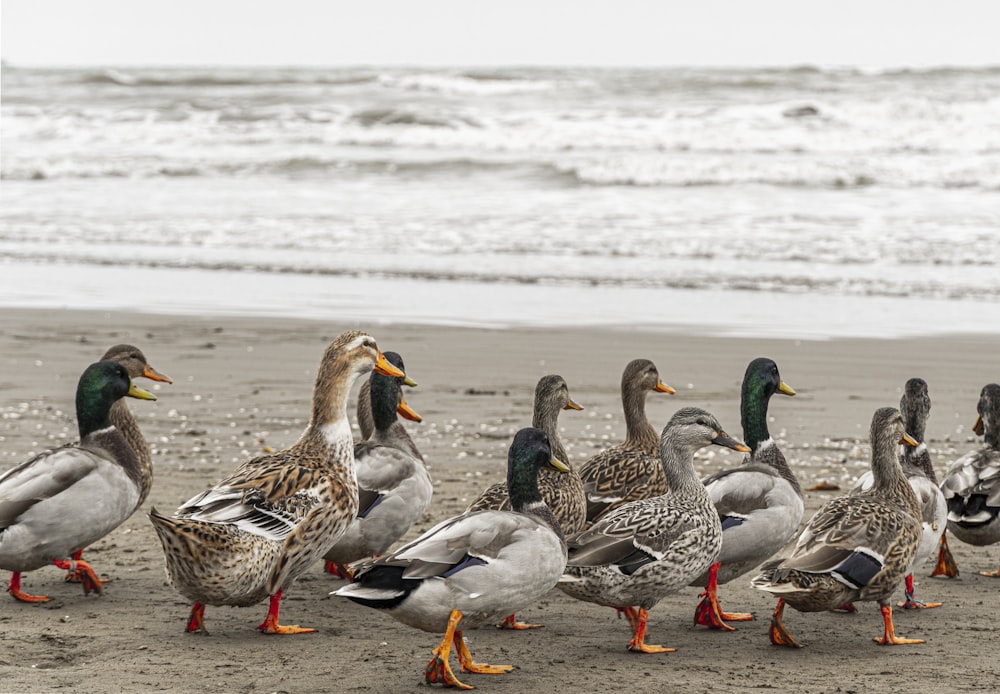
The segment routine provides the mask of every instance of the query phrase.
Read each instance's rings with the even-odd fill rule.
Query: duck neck
[[[760,445],[771,438],[767,424],[767,417],[769,397],[765,391],[763,383],[758,378],[746,378],[743,383],[741,395],[741,422],[745,443],[751,448],[752,454],[756,453]]]
[[[328,353],[321,363],[314,388],[311,421],[297,444],[301,447],[339,452],[345,449],[352,450],[353,439],[347,413],[348,395],[351,387],[360,373],[351,369],[350,364],[343,360],[330,358]]]
[[[551,510],[545,503],[538,488],[537,479],[538,470],[532,467],[511,465],[508,470],[507,483],[511,507],[515,512],[533,515],[539,518],[552,528],[562,542],[565,542],[561,527]]]
[[[903,472],[897,456],[897,444],[888,431],[873,432],[872,449],[872,458],[873,490],[913,508],[918,509],[917,516],[919,517],[919,505],[915,495],[908,481]]]
[[[663,468],[671,494],[683,490],[696,492],[700,490],[707,496],[704,486],[700,481],[695,470],[692,452],[687,447],[672,445],[674,444],[668,439],[660,442],[660,455]]]
[[[396,411],[400,400],[400,387],[396,379],[378,374],[373,374],[369,380],[370,388],[371,414],[376,433],[387,433],[398,420]]]
[[[558,432],[558,418],[560,410],[547,407],[536,407],[533,413],[532,426],[543,431],[548,435],[552,454],[556,458],[569,466],[570,462],[567,454],[563,447]]]
[[[622,398],[626,427],[626,443],[638,448],[649,448],[655,451],[658,440],[657,433],[648,420],[645,411],[646,398],[649,391],[641,387],[622,388]]]
[[[77,389],[76,400],[76,408],[79,434],[81,441],[92,433],[113,426],[110,417],[110,408],[103,393],[99,390],[81,387]]]
[[[121,398],[112,405],[109,417],[110,421],[122,434],[134,452],[140,466],[151,471],[151,450],[127,404]]]

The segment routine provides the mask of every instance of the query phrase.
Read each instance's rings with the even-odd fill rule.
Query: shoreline
[[[713,411],[730,434],[740,436],[739,387],[747,363],[757,355],[774,358],[796,397],[774,397],[768,410],[772,433],[806,490],[823,481],[844,489],[868,467],[867,428],[875,408],[897,404],[905,378],[920,376],[928,381],[933,404],[926,435],[936,470],[978,444],[971,432],[980,387],[998,379],[1000,336],[808,340],[703,336],[595,328],[480,328],[339,322],[263,317],[187,316],[125,312],[2,308],[0,312],[0,471],[75,436],[72,396],[79,373],[113,343],[130,342],[140,347],[155,367],[175,379],[173,385],[145,382],[159,401],[128,403],[153,450],[155,480],[147,505],[85,553],[101,576],[113,579],[102,596],[86,596],[51,566],[25,575],[25,588],[54,597],[46,605],[25,605],[0,595],[0,674],[6,691],[51,691],[85,686],[89,691],[363,691],[410,692],[422,686],[422,670],[439,638],[399,624],[382,614],[327,595],[340,584],[316,566],[298,580],[283,603],[283,620],[320,629],[304,636],[264,637],[255,631],[267,604],[244,609],[209,608],[205,615],[210,637],[182,633],[190,606],[166,582],[161,551],[146,513],[152,505],[167,513],[266,447],[289,446],[305,426],[318,360],[327,342],[346,328],[367,327],[383,348],[399,351],[418,386],[405,395],[424,422],[406,424],[434,479],[434,499],[407,539],[463,509],[484,487],[503,478],[510,437],[530,420],[534,385],[543,374],[560,373],[584,411],[563,413],[559,421],[563,442],[575,466],[625,436],[619,389],[622,367],[634,357],[651,358],[677,395],[649,394],[645,411],[658,431],[674,411],[689,404]],[[558,687],[597,693],[627,678],[637,691],[679,690],[729,692],[777,686],[803,692],[876,688],[891,669],[894,685],[912,692],[933,692],[944,676],[956,691],[978,691],[1000,674],[987,633],[1000,603],[993,581],[974,572],[996,566],[996,547],[976,548],[956,542],[951,545],[963,574],[958,581],[932,580],[918,572],[917,597],[946,603],[939,610],[897,611],[897,628],[902,636],[927,639],[927,645],[886,649],[870,642],[882,627],[876,606],[863,602],[857,615],[786,613],[786,625],[808,648],[794,652],[769,645],[766,624],[774,603],[742,578],[719,588],[724,607],[755,614],[729,635],[690,626],[698,590],[691,587],[664,599],[651,612],[650,641],[679,649],[661,657],[626,653],[627,625],[610,610],[572,600],[556,589],[523,615],[546,628],[518,634],[483,628],[467,633],[478,660],[516,665],[508,676],[469,676],[470,683],[485,692],[523,692]],[[741,455],[707,450],[695,457],[699,474],[738,464]],[[841,491],[806,491],[807,515]]]
[[[1000,324],[983,319],[998,307],[995,302],[971,299],[942,299],[777,292],[736,289],[694,289],[564,285],[538,282],[517,283],[327,275],[161,267],[8,261],[0,266],[0,309],[124,311],[174,316],[237,317],[261,319],[271,317],[387,325],[415,325],[502,329],[516,328],[611,329],[727,337],[820,340],[847,338],[900,338],[978,334],[1000,335]],[[54,273],[59,281],[46,281]]]

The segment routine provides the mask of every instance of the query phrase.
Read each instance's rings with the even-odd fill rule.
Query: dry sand
[[[432,506],[413,534],[462,509],[485,485],[502,478],[510,435],[530,421],[532,390],[540,375],[560,373],[585,411],[563,413],[563,439],[576,465],[624,435],[619,395],[620,371],[631,358],[650,357],[678,395],[649,395],[647,411],[657,429],[683,404],[712,410],[731,433],[739,435],[739,382],[750,358],[772,356],[799,396],[771,401],[772,429],[807,489],[822,480],[845,487],[867,467],[867,428],[876,407],[898,404],[901,386],[912,375],[927,379],[934,403],[927,434],[937,470],[975,445],[970,432],[980,387],[1000,378],[1000,338],[969,336],[896,340],[793,341],[698,337],[619,330],[505,330],[333,324],[260,318],[209,318],[54,311],[0,310],[0,471],[36,452],[74,438],[73,395],[79,372],[114,342],[133,342],[176,383],[156,388],[159,401],[130,403],[154,449],[156,480],[148,504],[169,511],[266,446],[281,447],[293,441],[305,424],[316,366],[327,341],[346,328],[365,327],[384,349],[399,351],[419,386],[406,396],[425,422],[408,426],[436,481]],[[270,638],[255,631],[267,604],[245,609],[207,608],[208,636],[183,634],[189,606],[166,582],[161,551],[144,510],[86,552],[98,572],[112,580],[101,597],[85,596],[53,567],[27,574],[24,588],[54,598],[45,605],[25,605],[0,595],[0,691],[423,691],[422,670],[439,638],[398,624],[385,615],[326,594],[340,584],[317,567],[298,580],[282,607],[283,622],[319,628],[318,634]],[[667,597],[652,611],[650,641],[678,648],[668,655],[627,654],[628,626],[612,610],[574,601],[556,591],[522,616],[546,626],[531,632],[502,632],[487,628],[467,633],[476,660],[516,665],[508,676],[465,675],[463,679],[484,691],[605,690],[719,692],[776,689],[805,692],[987,690],[995,686],[1000,670],[995,658],[1000,581],[976,576],[976,569],[997,568],[1000,550],[953,543],[962,574],[958,581],[918,577],[917,596],[945,602],[940,609],[896,613],[899,634],[928,640],[925,645],[885,648],[870,641],[882,631],[877,608],[866,602],[855,615],[786,613],[786,625],[808,648],[794,651],[771,647],[766,632],[772,601],[740,579],[720,589],[724,608],[753,611],[758,619],[726,634],[690,625],[698,590]],[[698,457],[705,474],[738,461],[720,448]],[[807,516],[836,492],[809,492],[806,498]]]

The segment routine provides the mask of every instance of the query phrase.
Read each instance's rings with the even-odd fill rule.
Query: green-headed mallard
[[[948,505],[948,530],[961,541],[974,545],[983,546],[1000,542],[1000,385],[992,383],[982,388],[978,406],[978,417],[973,428],[975,434],[984,436],[984,445],[979,449],[962,456],[950,466],[941,486]],[[1000,569],[993,571],[979,573],[985,576],[1000,577]]]
[[[633,636],[628,645],[628,650],[647,653],[669,652],[674,649],[645,644],[648,611],[664,597],[689,584],[715,562],[722,545],[722,530],[719,516],[695,470],[693,455],[698,449],[715,444],[748,453],[750,449],[727,435],[714,415],[701,409],[688,407],[676,412],[663,430],[660,440],[660,459],[670,491],[660,496],[631,502],[606,514],[586,530],[568,538],[569,558],[565,576],[560,580],[559,587],[575,598],[625,611],[632,625]]]
[[[514,511],[484,510],[460,515],[441,522],[420,537],[388,555],[357,565],[353,582],[333,592],[369,607],[383,610],[398,621],[426,631],[445,634],[424,672],[427,682],[468,689],[451,671],[449,656],[453,643],[462,669],[467,672],[497,674],[512,670],[511,666],[495,666],[473,663],[461,629],[489,624],[538,600],[553,587],[565,568],[566,546],[556,520],[542,499],[537,482],[538,471],[547,464],[565,472],[567,467],[552,457],[548,436],[538,428],[521,429],[515,436],[508,454],[508,491]]]
[[[905,433],[902,414],[894,408],[886,407],[875,411],[871,426],[873,487],[867,492],[835,498],[820,508],[808,522],[788,556],[766,563],[751,583],[754,587],[778,597],[770,628],[770,639],[777,646],[800,647],[784,627],[782,620],[785,603],[802,612],[826,611],[857,601],[879,601],[884,622],[884,635],[875,642],[888,645],[922,643],[922,640],[898,638],[895,634],[892,616],[891,596],[910,566],[922,536],[920,504],[903,472],[897,456],[897,444],[902,440],[914,446],[918,443]]]
[[[950,556],[946,544],[942,544],[947,521],[947,505],[943,494],[938,484],[924,439],[927,420],[931,406],[927,383],[922,378],[911,378],[904,384],[904,391],[900,401],[900,411],[904,419],[905,431],[920,444],[914,447],[905,442],[900,445],[899,455],[903,471],[921,506],[922,540],[905,577],[905,599],[898,607],[908,609],[940,607],[941,603],[935,602],[927,603],[914,599],[913,570],[922,565],[941,547],[941,554]],[[873,484],[873,473],[869,470],[858,479],[850,493],[855,494],[868,492]]]
[[[266,634],[297,634],[316,630],[278,624],[280,600],[297,576],[327,553],[357,514],[358,498],[351,430],[346,411],[349,391],[356,378],[375,369],[388,376],[404,377],[403,373],[385,361],[373,338],[361,331],[349,331],[336,338],[324,352],[314,387],[311,418],[305,431],[290,448],[249,460],[208,491],[201,493],[180,507],[172,518],[152,510],[149,515],[163,546],[168,576],[175,589],[194,603],[186,631],[204,631],[204,605],[250,606],[270,596],[268,615],[258,629]]]
[[[582,410],[581,406],[571,399],[566,381],[560,375],[546,375],[539,380],[535,389],[532,426],[545,432],[548,436],[554,457],[566,464],[570,472],[566,474],[545,466],[538,473],[538,485],[543,499],[558,521],[565,535],[585,528],[587,505],[581,478],[572,465],[558,435],[558,419],[560,412],[567,409]],[[511,510],[511,505],[505,481],[491,485],[474,501],[468,506],[467,512],[482,510]],[[519,630],[537,628],[542,625],[518,622],[515,615],[509,615],[498,624],[498,628]]]
[[[624,441],[601,452],[584,463],[579,470],[588,502],[587,519],[592,522],[621,505],[640,499],[662,495],[667,489],[658,452],[659,437],[647,418],[645,412],[646,395],[652,391],[674,394],[676,390],[661,382],[656,366],[648,359],[636,359],[626,364],[621,381],[621,393],[626,426],[626,436]]]
[[[138,509],[145,501],[152,487],[153,471],[151,450],[130,410],[123,399],[115,400],[110,412],[110,420],[126,439],[136,455],[138,463],[139,498],[133,511]],[[153,368],[139,348],[128,344],[117,344],[108,349],[100,359],[118,362],[125,367],[131,379],[142,377],[161,382],[172,383],[172,379]],[[78,569],[68,574],[66,580],[72,582],[80,582],[85,579]],[[71,557],[78,562],[82,557],[83,548],[79,548]]]
[[[402,385],[416,386],[410,378],[392,377],[373,372],[368,381],[370,387],[359,394],[359,422],[361,418],[361,399],[367,395],[374,428],[368,438],[353,447],[359,488],[359,505],[357,515],[346,531],[324,557],[327,563],[327,571],[343,578],[350,577],[345,564],[383,553],[406,533],[428,508],[433,490],[432,481],[420,453],[396,414],[419,423],[422,418],[407,405],[402,393]],[[386,360],[401,371],[405,371],[403,360],[397,352],[385,351]]]
[[[747,613],[726,613],[721,610],[717,597],[717,583],[726,583],[748,572],[776,553],[792,538],[802,519],[804,509],[801,488],[782,452],[769,433],[767,422],[768,403],[774,394],[795,395],[795,391],[782,380],[774,360],[758,357],[749,363],[744,376],[741,395],[741,417],[744,440],[751,450],[740,466],[712,475],[703,481],[720,517],[723,531],[722,549],[716,562],[691,585],[706,587],[694,617],[695,623],[719,629],[733,630],[725,621],[744,621],[753,618]]]
[[[24,593],[20,589],[20,575],[50,563],[80,575],[85,593],[101,591],[101,581],[88,563],[69,559],[74,552],[102,538],[123,523],[137,508],[142,492],[141,465],[132,447],[109,418],[113,405],[125,395],[155,401],[155,396],[133,385],[124,366],[114,361],[101,361],[89,366],[79,379],[76,395],[76,412],[80,441],[42,452],[5,473],[0,479],[0,568],[13,571],[8,591],[17,599],[28,602],[45,602],[49,597]]]

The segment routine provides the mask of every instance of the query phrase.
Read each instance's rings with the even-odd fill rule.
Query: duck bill
[[[568,399],[566,403],[563,408],[565,410],[577,410],[579,411],[584,409],[584,408],[571,399]]]
[[[910,435],[904,432],[902,439],[899,443],[908,445],[912,447],[919,447],[919,442],[914,438]]]
[[[374,368],[376,372],[386,376],[401,378],[406,378],[405,373],[387,361],[380,350],[378,353],[378,358]]]
[[[788,396],[795,396],[796,394],[795,390],[783,381],[779,381],[778,392]]]
[[[403,380],[403,385],[405,385],[409,387],[417,387],[418,384],[408,376],[405,376]]]
[[[657,392],[661,392],[671,394],[675,394],[676,390],[670,386],[658,380],[656,386],[652,389]]]
[[[739,452],[747,453],[751,452],[751,449],[743,443],[734,439],[724,432],[719,432],[712,442],[714,444],[729,448]]]
[[[984,435],[985,428],[983,423],[982,416],[978,416],[976,421],[973,426],[973,432],[978,436]]]
[[[147,364],[141,376],[150,380],[172,384],[173,382],[170,377],[158,371],[154,368]]]
[[[127,394],[130,397],[146,400],[157,400],[156,396],[138,386],[133,382],[130,383],[130,388]]]
[[[402,397],[396,411],[398,414],[409,421],[422,422],[422,417],[410,408]]]
[[[570,468],[563,462],[553,456],[549,462],[550,466],[555,469],[561,472],[566,473],[570,472]]]

